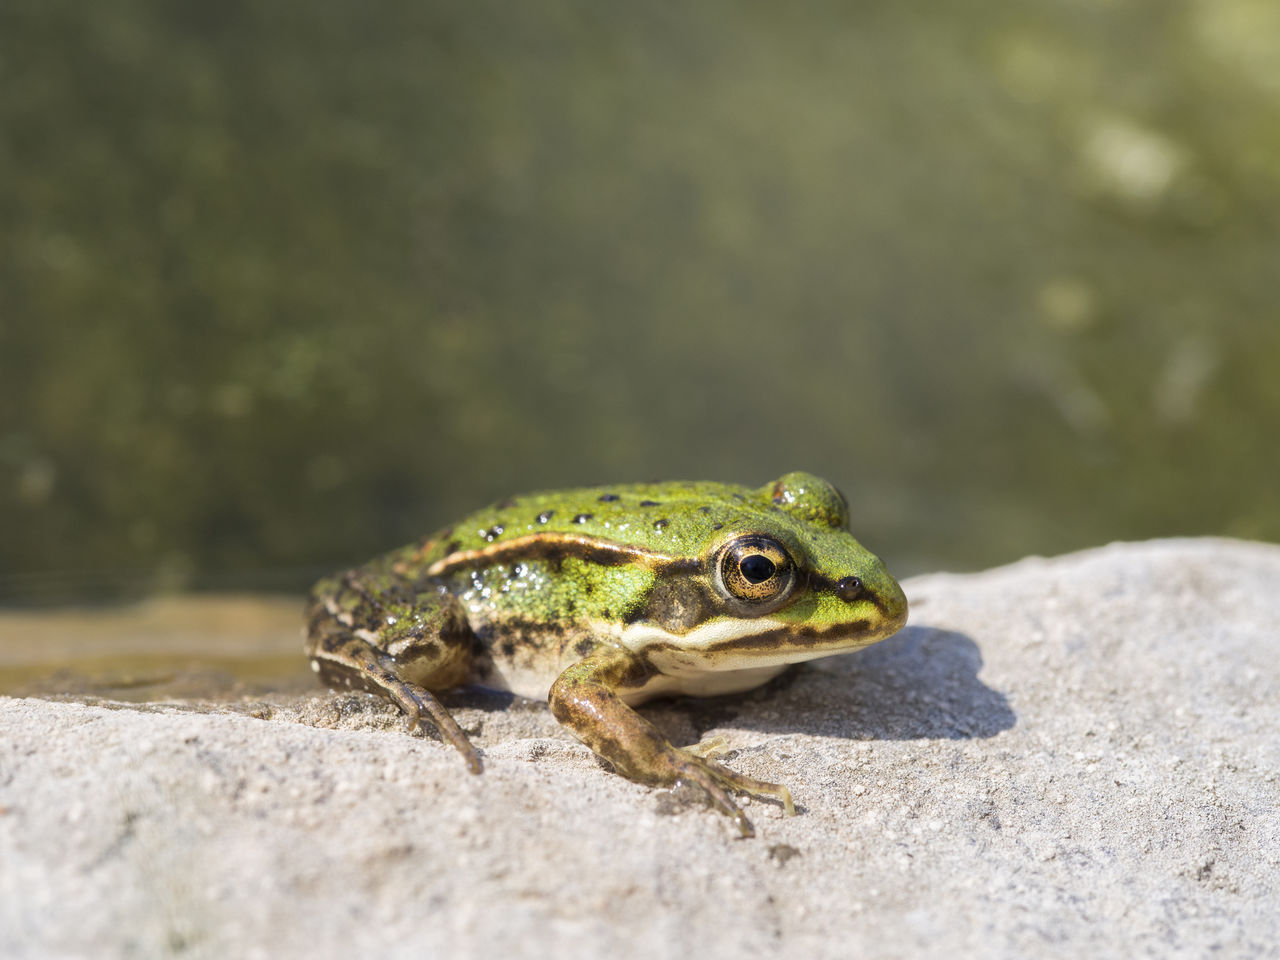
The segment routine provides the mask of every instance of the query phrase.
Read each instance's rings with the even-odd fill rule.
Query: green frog
[[[890,636],[907,622],[907,601],[897,581],[849,534],[847,501],[832,485],[813,475],[796,471],[760,488],[705,482],[648,483],[546,492],[506,499],[428,537],[314,586],[308,613],[306,652],[323,682],[376,691],[402,708],[413,730],[427,723],[460,752],[472,773],[482,770],[478,751],[432,692],[470,683],[548,701],[554,717],[623,776],[648,785],[690,784],[749,837],[754,831],[733,795],[775,799],[789,816],[795,809],[788,788],[738,773],[697,749],[676,747],[632,707],[660,695],[723,695],[756,687],[796,662],[854,650]]]

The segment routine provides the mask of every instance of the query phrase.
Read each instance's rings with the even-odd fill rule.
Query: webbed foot
[[[753,825],[731,796],[731,791],[759,799],[769,798],[780,802],[785,816],[794,816],[796,811],[789,789],[783,785],[760,780],[735,771],[714,760],[695,754],[691,750],[671,747],[670,763],[674,773],[674,784],[685,783],[700,789],[714,808],[730,817],[742,838],[753,837],[755,833]]]

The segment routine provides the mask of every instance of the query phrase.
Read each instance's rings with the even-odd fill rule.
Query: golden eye
[[[771,538],[759,535],[747,535],[730,542],[721,551],[716,567],[716,584],[726,596],[755,608],[778,604],[789,594],[796,580],[794,563],[783,546]]]

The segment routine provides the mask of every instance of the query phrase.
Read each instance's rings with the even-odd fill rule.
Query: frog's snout
[[[884,577],[885,582],[882,589],[879,593],[879,605],[885,620],[886,636],[895,633],[906,625],[908,617],[908,604],[907,599],[899,583],[891,576],[886,573]]]

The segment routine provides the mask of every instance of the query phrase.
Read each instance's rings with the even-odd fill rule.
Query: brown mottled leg
[[[426,719],[437,730],[441,737],[461,753],[471,773],[481,773],[482,765],[478,752],[446,708],[424,687],[405,678],[402,674],[447,678],[442,687],[456,684],[462,645],[457,638],[433,630],[429,635],[388,638],[398,653],[394,656],[355,632],[356,628],[337,618],[322,599],[312,605],[308,622],[306,650],[322,680],[333,686],[353,686],[382,694],[400,707],[408,718],[410,730],[420,729]]]
[[[731,790],[757,797],[770,797],[781,802],[787,815],[794,815],[794,805],[786,786],[757,780],[670,744],[655,727],[630,708],[618,695],[631,679],[634,683],[639,665],[630,655],[619,652],[593,655],[566,669],[551,688],[549,697],[552,713],[591,749],[611,763],[620,774],[638,782],[653,785],[671,785],[684,782],[701,789],[715,808],[732,819],[742,837],[754,836],[754,827],[729,795]]]

